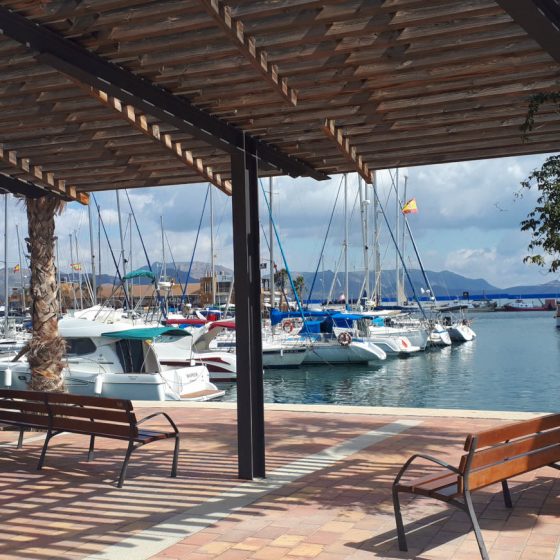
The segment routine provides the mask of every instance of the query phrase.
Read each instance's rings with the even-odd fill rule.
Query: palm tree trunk
[[[30,287],[32,302],[32,330],[33,336],[28,346],[27,358],[32,374],[29,389],[43,391],[60,391],[64,389],[62,377],[63,359],[65,352],[65,344],[58,334],[58,311],[56,274],[54,248],[55,215],[61,211],[63,203],[57,196],[44,196],[36,199],[26,198],[29,236],[28,242],[31,264],[31,278]]]

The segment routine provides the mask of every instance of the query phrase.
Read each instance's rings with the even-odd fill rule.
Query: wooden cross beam
[[[231,8],[221,0],[200,0],[207,12],[216,22],[222,30],[224,30],[238,50],[249,62],[253,67],[259,71],[281,96],[293,106],[297,106],[297,91],[289,86],[287,78],[281,78],[278,74],[278,70],[277,65],[268,63],[268,55],[265,50],[256,46],[256,40],[254,36],[249,35],[244,32],[244,25],[239,19],[232,16]]]
[[[28,180],[45,189],[51,193],[58,195],[66,199],[77,201],[86,206],[89,202],[89,194],[82,192],[78,192],[74,186],[67,185],[65,180],[56,178],[52,172],[44,171],[41,166],[32,164],[29,158],[25,158],[19,157],[16,151],[4,149],[4,146],[0,144],[0,159],[3,163],[22,174]]]
[[[334,140],[339,149],[348,160],[355,164],[357,171],[366,183],[372,184],[373,182],[371,171],[368,166],[363,160],[362,156],[357,153],[356,148],[351,145],[349,138],[344,136],[341,128],[336,126],[334,119],[326,119],[322,129],[326,136]]]
[[[147,116],[141,113],[131,105],[124,104],[120,99],[109,95],[104,91],[94,88],[87,88],[88,93],[94,98],[112,109],[132,125],[138,130],[156,142],[167,151],[186,165],[198,173],[203,178],[214,185],[230,197],[232,193],[231,181],[222,178],[219,173],[214,173],[211,167],[205,164],[201,158],[195,158],[191,151],[183,149],[181,143],[173,140],[170,134],[161,134],[160,130],[158,125],[149,124]]]

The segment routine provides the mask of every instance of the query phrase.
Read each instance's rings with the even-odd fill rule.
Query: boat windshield
[[[92,339],[80,337],[81,338],[64,338],[67,346],[67,355],[72,356],[78,356],[90,354],[94,353],[96,350],[96,346]]]

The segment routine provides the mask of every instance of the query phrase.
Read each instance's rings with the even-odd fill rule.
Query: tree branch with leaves
[[[527,249],[532,253],[523,258],[523,262],[534,264],[543,267],[548,267],[548,272],[556,272],[560,267],[560,155],[555,155],[547,158],[540,169],[533,171],[526,180],[521,183],[522,188],[529,190],[536,188],[539,194],[537,199],[536,206],[521,223],[521,230],[531,232],[531,240]],[[527,114],[525,121],[521,127],[524,141],[529,141],[529,133],[534,129],[536,116],[543,104],[552,104],[557,112],[560,112],[560,92],[553,92],[549,93],[540,93],[531,97]],[[551,261],[547,260],[546,256],[552,257]]]

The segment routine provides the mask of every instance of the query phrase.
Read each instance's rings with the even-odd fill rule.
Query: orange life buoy
[[[350,333],[348,332],[343,332],[338,335],[338,342],[343,346],[348,346],[351,342],[352,341],[352,337]]]
[[[282,326],[282,330],[286,333],[290,333],[292,332],[294,328],[294,324],[293,321],[287,320],[289,321],[285,321]]]

